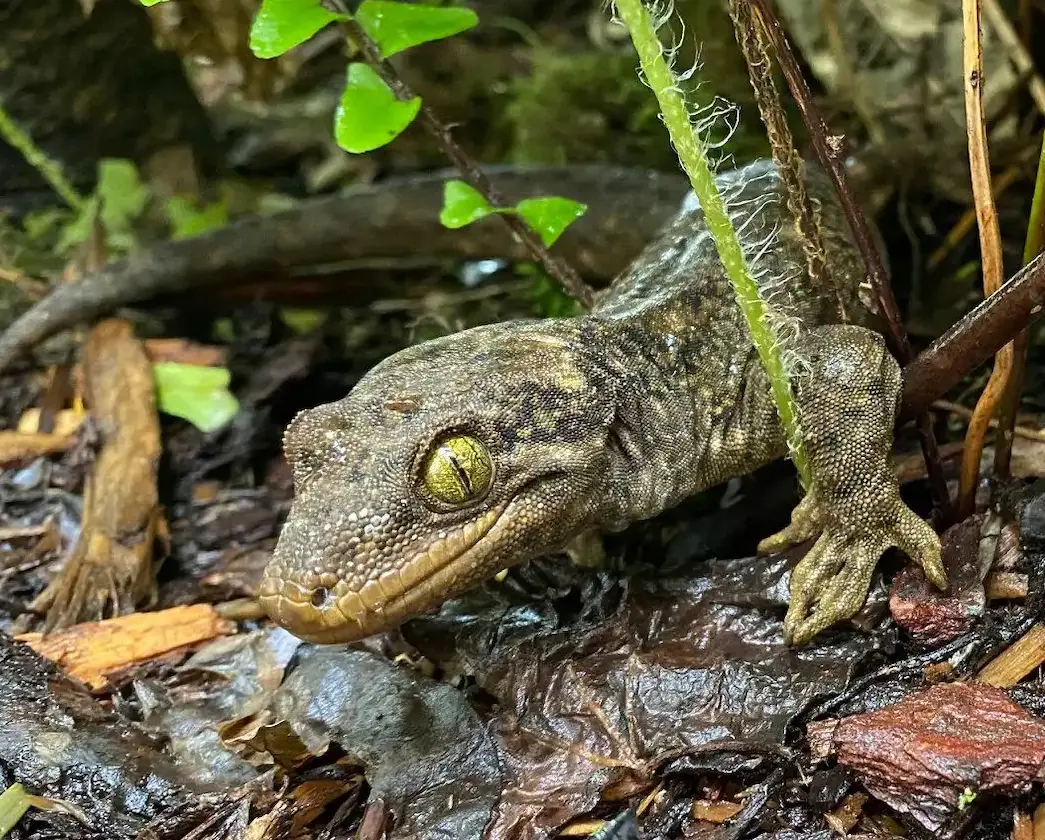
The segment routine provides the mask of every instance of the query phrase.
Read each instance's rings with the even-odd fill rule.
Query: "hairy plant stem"
[[[62,172],[60,166],[32,141],[10,117],[0,105],[0,137],[23,155],[25,159],[47,182],[70,208],[79,213],[84,208],[85,200],[75,189]]]
[[[704,144],[691,123],[686,103],[678,87],[678,81],[666,60],[656,27],[641,0],[616,0],[615,4],[619,15],[629,32],[646,79],[658,101],[663,119],[682,165],[700,202],[706,223],[746,321],[755,347],[769,378],[774,398],[794,463],[807,490],[810,486],[810,471],[802,446],[795,402],[777,339],[768,322],[766,309],[711,169]]]
[[[579,301],[586,309],[590,309],[594,301],[594,292],[580,277],[568,263],[552,254],[544,245],[537,233],[520,217],[513,213],[495,213],[523,245],[534,260],[542,266],[549,276],[556,280],[570,296]],[[454,139],[450,130],[423,101],[418,116],[421,124],[460,173],[463,179],[493,207],[504,207],[505,203],[486,175]],[[349,39],[358,46],[365,61],[401,101],[412,100],[416,95],[383,58],[379,48],[362,27],[350,14],[344,0],[329,0],[331,7],[338,12],[342,29]]]

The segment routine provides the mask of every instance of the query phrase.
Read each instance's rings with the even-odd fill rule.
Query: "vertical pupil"
[[[457,456],[456,452],[448,446],[443,446],[444,455],[457,476],[467,496],[471,496],[474,493],[471,480],[466,470]]]

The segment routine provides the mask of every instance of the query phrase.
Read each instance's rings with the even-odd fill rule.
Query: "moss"
[[[509,88],[510,103],[504,113],[512,139],[508,158],[511,162],[551,164],[601,162],[665,169],[677,169],[677,159],[659,119],[655,100],[637,74],[637,57],[629,47],[613,51],[590,48],[568,51],[561,46],[537,46],[531,51],[531,74],[514,79]],[[686,95],[691,104],[707,105],[717,96],[741,106],[741,121],[726,149],[740,163],[770,152],[752,97],[746,67],[734,39],[732,24],[719,3],[709,0],[690,0],[677,5],[687,24],[676,66],[687,67],[693,60],[693,44],[700,45],[702,85],[693,87]]]

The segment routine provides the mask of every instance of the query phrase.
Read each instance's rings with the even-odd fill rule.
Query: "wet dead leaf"
[[[563,624],[546,605],[537,610],[532,603],[506,609],[503,604],[465,610],[463,604],[437,618],[418,620],[408,627],[408,639],[434,660],[448,632],[455,638],[460,668],[476,676],[482,688],[499,702],[501,711],[494,722],[509,777],[487,837],[496,839],[541,837],[589,811],[622,785],[641,791],[656,783],[656,771],[669,757],[681,767],[686,756],[728,775],[765,765],[784,738],[790,721],[816,698],[842,690],[874,644],[867,635],[842,632],[806,648],[789,648],[782,639],[782,623],[791,558],[779,556],[711,562],[697,567],[685,577],[655,580],[639,575],[629,579],[628,590],[611,616]],[[581,597],[589,603],[612,602],[612,592],[586,591]],[[710,744],[722,744],[714,755],[701,751]],[[762,750],[746,753],[737,741]]]
[[[452,837],[469,838],[481,836],[502,788],[502,768],[494,737],[458,689],[428,679],[366,651],[310,646],[299,650],[298,663],[277,693],[272,707],[279,720],[286,720],[313,755],[320,755],[334,742],[365,766],[371,801],[385,801],[396,817],[396,836]]]

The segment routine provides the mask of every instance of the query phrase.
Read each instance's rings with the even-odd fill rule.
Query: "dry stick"
[[[748,0],[729,0],[729,12],[733,22],[737,41],[744,55],[757,105],[770,142],[773,159],[780,173],[788,194],[788,206],[798,229],[810,279],[820,288],[835,288],[839,316],[844,321],[850,320],[843,294],[833,273],[827,263],[820,218],[809,198],[804,179],[804,165],[797,152],[780,100],[773,77],[765,36],[755,20]]]
[[[535,261],[539,262],[550,276],[559,282],[567,293],[590,309],[594,300],[594,292],[568,264],[550,253],[534,230],[520,217],[513,213],[498,213],[497,215],[523,244]],[[494,207],[504,207],[505,203],[497,190],[479,167],[453,138],[450,129],[440,121],[423,101],[419,113],[421,124],[459,171],[466,182]],[[350,17],[343,0],[330,0],[332,8],[343,16],[341,24],[346,34],[358,45],[366,63],[374,69],[399,100],[407,101],[417,96],[383,59],[379,48],[355,19]]]
[[[979,229],[984,296],[988,297],[998,290],[1004,280],[1000,231],[993,196],[983,106],[983,67],[981,35],[981,0],[963,0],[963,54],[965,81],[966,124],[973,192]],[[961,519],[974,513],[976,491],[979,479],[980,461],[987,429],[1006,389],[1013,364],[1013,346],[1010,342],[998,352],[994,368],[975,408],[967,430],[961,467],[958,512]]]
[[[933,402],[957,385],[967,373],[991,358],[1020,331],[1025,329],[1045,312],[1045,252],[1042,252],[1005,283],[1000,290],[983,301],[963,317],[904,368],[904,389],[901,412],[897,422],[903,423],[928,410]]]
[[[933,402],[932,408],[952,414],[964,420],[970,419],[973,415],[974,410],[959,403],[944,399],[939,399]],[[1025,426],[1014,426],[1013,436],[1038,442],[1045,442],[1045,430],[1038,429]],[[990,428],[998,428],[1001,423],[997,420],[991,420]],[[999,444],[996,440],[996,449]]]
[[[887,339],[891,349],[901,365],[907,365],[914,355],[869,225],[852,194],[839,155],[841,138],[829,136],[827,127],[815,103],[784,32],[772,8],[770,0],[750,0],[762,27],[772,43],[780,66],[808,130],[819,160],[833,182],[855,242],[864,260],[872,287],[878,299],[879,311],[885,322]],[[930,415],[923,409],[917,419],[919,436],[926,463],[926,469],[940,518],[945,522],[950,519],[951,505]]]

